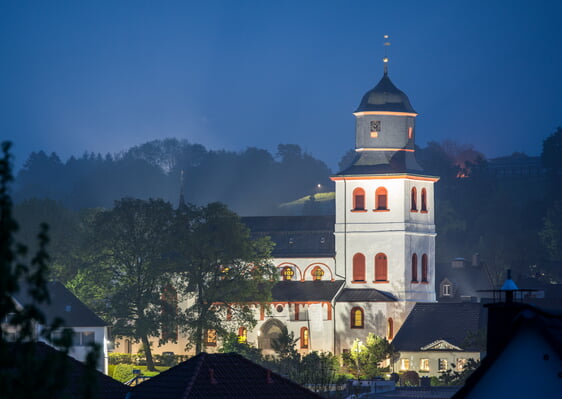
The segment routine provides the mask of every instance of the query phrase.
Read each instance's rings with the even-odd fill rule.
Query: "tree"
[[[249,230],[241,221],[239,217],[224,205],[219,203],[212,203],[203,207],[190,206],[178,211],[177,224],[178,250],[177,259],[179,263],[181,290],[191,301],[184,313],[183,329],[187,334],[197,353],[202,351],[205,333],[213,329],[220,338],[229,333],[225,323],[226,308],[238,326],[254,327],[255,323],[250,304],[264,303],[270,299],[272,286],[277,276],[275,269],[270,263],[272,244],[268,238],[251,239]]]
[[[47,264],[49,257],[46,250],[48,239],[48,225],[42,224],[37,239],[37,250],[29,265],[23,262],[27,254],[27,247],[15,240],[18,225],[13,216],[13,205],[8,185],[13,181],[10,148],[10,144],[5,142],[2,146],[3,155],[0,161],[0,276],[0,319],[2,323],[0,334],[0,398],[32,398],[55,397],[63,390],[67,381],[67,356],[71,343],[71,329],[63,329],[60,338],[52,340],[52,333],[61,328],[62,320],[57,318],[48,324],[45,316],[40,309],[41,304],[50,302],[47,286],[48,269]],[[37,337],[55,345],[60,350],[37,357],[35,341]],[[21,291],[25,291],[31,302],[18,307],[12,297]],[[96,351],[89,352],[87,366],[89,376],[95,369]],[[91,397],[94,384],[84,383],[84,397]],[[38,324],[43,326],[40,332],[40,338],[36,334],[36,328]]]
[[[381,374],[385,369],[380,367],[380,363],[389,358],[392,352],[392,345],[383,337],[377,336],[369,332],[365,344],[356,338],[350,351],[342,354],[342,358],[344,365],[352,373],[357,375],[358,377],[363,376],[369,380]]]
[[[170,247],[174,213],[170,204],[160,200],[142,200],[126,198],[116,202],[112,210],[99,213],[94,222],[91,252],[95,255],[93,259],[100,274],[98,276],[106,287],[111,287],[108,291],[108,313],[113,320],[114,334],[118,336],[129,336],[141,341],[145,351],[148,370],[154,370],[154,364],[148,337],[157,335],[161,324],[162,302],[161,297],[163,288],[169,281],[169,272],[171,272]]]

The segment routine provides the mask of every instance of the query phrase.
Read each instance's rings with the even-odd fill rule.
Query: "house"
[[[421,376],[439,376],[441,372],[450,369],[460,371],[468,359],[480,360],[485,344],[482,335],[486,325],[486,311],[480,303],[417,303],[392,342],[396,353],[393,359],[393,369],[397,372],[403,372],[411,370],[418,372]]]
[[[459,302],[479,302],[483,299],[490,296],[481,290],[494,289],[496,285],[488,272],[487,267],[484,263],[480,261],[478,254],[474,254],[471,260],[467,260],[463,258],[457,258],[449,263],[440,263],[436,269],[436,297],[439,302],[446,302],[450,303]]]
[[[9,344],[7,348],[8,354],[5,364],[12,362],[14,368],[18,363],[18,357],[25,353],[24,345],[33,345],[30,349],[35,363],[39,367],[63,367],[64,373],[57,374],[57,381],[50,381],[61,385],[53,387],[53,391],[42,391],[42,395],[38,395],[33,390],[41,388],[41,373],[30,375],[30,370],[16,370],[12,369],[12,373],[21,373],[25,377],[20,380],[20,390],[25,386],[31,390],[30,395],[53,398],[79,398],[90,397],[94,399],[124,399],[131,388],[98,371],[90,372],[83,363],[63,354],[52,347],[42,342]],[[87,396],[85,393],[90,387],[93,391],[93,396]],[[6,393],[6,387],[2,387],[1,397]]]
[[[209,354],[204,352],[132,388],[127,398],[132,399],[166,398],[171,399],[202,399],[213,398],[218,399],[225,398],[232,399],[241,398],[245,399],[260,398],[274,399],[278,398],[311,399],[321,399],[319,395],[263,367],[258,365],[235,353],[215,354]]]
[[[88,345],[91,343],[98,343],[101,349],[98,370],[107,375],[108,365],[108,353],[107,344],[109,339],[108,332],[108,324],[101,319],[62,284],[53,280],[46,285],[50,296],[50,303],[42,303],[39,307],[44,314],[48,324],[52,323],[56,318],[60,318],[64,321],[63,326],[74,329],[73,338],[73,345],[70,351],[69,355],[80,361],[84,361],[88,352]],[[25,289],[21,289],[18,293],[13,296],[17,306],[23,307],[25,305],[31,303],[31,299],[29,298]],[[40,338],[40,333],[43,326],[37,326],[37,332],[36,336]]]

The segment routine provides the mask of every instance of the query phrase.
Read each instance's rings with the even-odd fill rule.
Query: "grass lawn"
[[[140,366],[134,365],[133,368],[136,369],[140,369],[142,375],[149,376],[151,377],[157,375],[162,372],[167,370],[171,367],[160,366],[156,366],[157,371],[153,372],[149,371],[147,371],[147,366]],[[108,365],[108,375],[113,378],[113,373],[116,366],[117,365]]]

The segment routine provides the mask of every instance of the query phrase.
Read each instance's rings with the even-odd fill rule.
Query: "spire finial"
[[[383,36],[384,40],[384,44],[385,49],[383,61],[384,65],[384,75],[387,75],[388,73],[388,63],[389,59],[387,55],[387,46],[388,48],[391,44],[389,40],[389,35],[384,34],[386,35]]]

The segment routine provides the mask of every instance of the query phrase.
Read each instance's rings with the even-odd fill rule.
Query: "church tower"
[[[394,85],[388,74],[385,57],[385,68],[383,76],[376,86],[365,94],[354,114],[356,118],[355,149],[356,157],[351,166],[332,177],[336,187],[336,218],[335,222],[336,274],[345,277],[345,286],[359,297],[370,297],[365,293],[378,291],[387,294],[402,304],[435,301],[435,264],[434,183],[439,179],[423,172],[415,157],[415,122],[417,115],[407,96]]]

